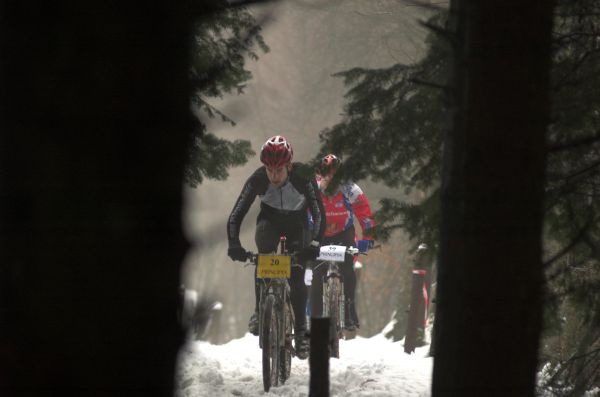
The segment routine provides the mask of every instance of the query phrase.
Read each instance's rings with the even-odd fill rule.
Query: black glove
[[[365,252],[374,247],[374,240],[364,239],[362,240],[358,240],[357,243],[359,251],[364,253]]]
[[[314,241],[308,246],[301,249],[299,253],[298,257],[300,261],[305,261],[309,260],[313,261],[316,260],[319,255],[320,251],[320,248],[318,242]]]
[[[235,246],[233,247],[229,247],[228,250],[228,255],[232,260],[237,261],[245,262],[247,260],[248,254],[246,250],[243,247],[239,246]]]

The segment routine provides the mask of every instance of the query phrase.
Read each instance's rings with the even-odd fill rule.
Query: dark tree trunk
[[[433,380],[433,395],[489,396],[494,395],[533,396],[541,320],[542,271],[541,253],[542,202],[545,164],[544,134],[548,119],[548,91],[552,6],[550,1],[490,0],[460,0],[452,2],[451,9],[456,36],[454,89],[456,104],[453,129],[447,138],[443,182],[442,222],[436,319],[438,323]]]
[[[1,1],[0,6],[0,89],[1,119],[0,134],[0,395],[172,396],[176,354],[183,336],[176,319],[180,264],[187,248],[181,229],[182,179],[186,140],[191,127],[187,82],[190,17],[182,2],[36,1]]]

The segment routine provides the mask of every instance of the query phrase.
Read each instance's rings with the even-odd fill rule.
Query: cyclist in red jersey
[[[326,225],[322,245],[335,244],[350,246],[355,246],[355,234],[354,217],[356,216],[362,230],[362,239],[369,240],[369,247],[372,247],[374,242],[372,232],[375,225],[368,199],[358,185],[350,181],[343,182],[333,193],[327,192],[327,188],[334,175],[341,163],[340,159],[333,154],[329,154],[321,159],[320,172],[316,179],[321,193],[321,198],[325,211]],[[354,260],[349,257],[341,267],[344,284],[344,294],[346,303],[345,318],[345,330],[353,331],[360,326],[357,314],[355,304],[356,275],[354,271]],[[311,302],[320,302],[322,294],[322,283],[312,283],[311,292]],[[316,304],[311,307],[313,316],[320,316],[322,308],[320,304]],[[319,269],[315,269],[314,280],[320,280],[321,276],[317,274]]]

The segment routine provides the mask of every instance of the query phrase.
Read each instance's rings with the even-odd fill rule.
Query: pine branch
[[[195,84],[201,92],[209,83],[221,80],[223,76],[229,72],[227,66],[229,59],[225,59],[220,62],[213,62],[207,70],[206,70],[204,78],[192,78],[191,82]],[[239,42],[248,43],[255,37],[257,37],[257,29],[248,29],[245,35],[240,37]],[[265,15],[260,19],[255,21],[255,26],[263,26],[270,17],[269,15]],[[244,52],[251,53],[247,45],[244,46]],[[264,44],[259,39],[259,44],[262,48]],[[225,7],[222,11],[226,10],[229,7]],[[256,1],[260,3],[260,0]]]
[[[209,113],[214,113],[220,116],[223,122],[228,122],[233,126],[237,125],[236,124],[234,120],[212,105],[208,103],[208,102],[198,95],[196,95],[196,98],[198,103],[203,105],[208,108]]]
[[[419,79],[417,78],[409,78],[408,81],[417,84],[442,90],[442,91],[446,91],[450,89],[450,87],[449,86],[436,83]]]

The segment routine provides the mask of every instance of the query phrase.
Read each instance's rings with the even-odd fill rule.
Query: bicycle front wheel
[[[289,302],[284,304],[282,312],[283,312],[282,320],[283,338],[280,348],[279,363],[279,379],[282,384],[289,378],[291,373],[292,351],[293,320],[291,308]]]
[[[330,355],[332,357],[339,358],[339,338],[341,330],[340,323],[340,307],[341,301],[340,297],[341,291],[341,284],[338,278],[333,277],[329,279],[324,287],[326,307],[324,309],[324,314],[329,317],[330,321],[329,341]]]
[[[272,386],[277,386],[278,382],[278,364],[279,352],[278,329],[278,314],[275,308],[275,297],[272,295],[267,295],[262,314],[262,327],[261,331],[262,341],[262,370],[264,390],[268,392]]]

